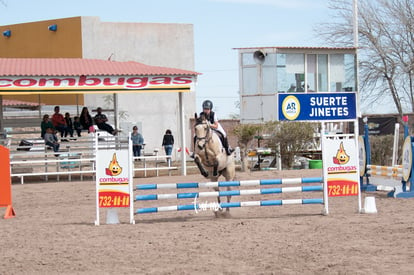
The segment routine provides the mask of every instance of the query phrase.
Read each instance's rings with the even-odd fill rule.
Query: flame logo
[[[120,175],[122,171],[122,166],[121,168],[117,160],[116,153],[114,153],[112,159],[109,164],[108,168],[106,168],[106,175],[115,176],[116,176]]]
[[[350,157],[349,156],[344,149],[343,142],[340,143],[340,148],[339,148],[335,157],[333,157],[333,163],[336,164],[343,165],[349,162]]]

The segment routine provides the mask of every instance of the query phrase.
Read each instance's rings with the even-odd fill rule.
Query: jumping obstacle
[[[393,166],[395,167],[387,166],[371,165],[367,165],[367,174],[371,176],[375,175],[380,176],[396,178],[401,178],[402,176],[402,166]]]
[[[393,191],[395,188],[391,186],[397,186],[401,185],[401,180],[403,176],[402,171],[402,166],[387,166],[371,165],[367,165],[366,171],[366,175],[374,180],[375,185],[373,184],[368,185],[365,187],[365,191]]]
[[[196,198],[254,195],[262,195],[286,193],[299,192],[307,192],[324,191],[323,184],[323,180],[320,176],[315,178],[272,179],[262,180],[228,181],[199,183],[195,182],[183,183],[151,184],[147,184],[137,185],[135,190],[179,189],[195,188],[231,187],[280,185],[285,184],[285,185],[319,183],[319,185],[311,186],[303,186],[272,188],[235,190],[223,191],[201,192],[176,193],[172,194],[158,194],[136,195],[134,201],[146,201],[176,199],[194,199],[194,203],[182,205],[164,206],[140,208],[135,211],[135,214],[156,213],[156,212],[175,211],[192,210],[196,211],[210,209],[217,209],[241,207],[264,206],[276,206],[292,204],[321,204],[326,206],[324,198],[271,200],[232,202],[213,203],[205,204],[196,202]]]
[[[406,155],[411,159],[404,158],[405,151],[403,154],[403,164],[408,172],[408,176],[404,176],[403,166],[399,165],[395,165],[397,157],[399,132],[399,124],[396,124],[394,136],[392,166],[387,166],[371,165],[371,151],[369,139],[369,131],[367,122],[365,120],[364,129],[363,144],[365,153],[363,166],[362,168],[365,172],[360,175],[360,183],[361,191],[390,191],[387,196],[398,198],[409,198],[414,197],[414,192],[410,192],[406,186],[407,182],[411,183],[413,179],[411,175],[412,167],[414,165],[412,153],[412,148],[414,148],[413,138],[409,137],[410,141],[407,145],[407,149],[410,149],[411,153]],[[408,118],[404,116],[404,139],[406,140],[408,136]],[[363,178],[366,177],[366,184],[364,184]]]

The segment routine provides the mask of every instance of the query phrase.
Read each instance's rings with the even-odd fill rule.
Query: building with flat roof
[[[357,91],[357,68],[356,63],[357,49],[352,47],[348,48],[312,47],[259,47],[255,48],[237,48],[239,59],[240,115],[240,123],[260,123],[278,119],[278,106],[277,97],[278,93],[336,92]]]
[[[194,47],[193,24],[128,23],[110,22],[103,22],[97,17],[82,17],[57,19],[1,26],[1,30],[3,34],[0,38],[0,58],[72,58],[95,59],[118,61],[134,61],[154,66],[159,66],[194,71]],[[91,110],[101,107],[106,109],[111,123],[116,124],[126,133],[131,131],[133,125],[137,125],[144,137],[146,145],[146,150],[150,151],[161,146],[163,135],[166,129],[171,129],[176,141],[176,148],[181,147],[179,124],[180,117],[179,108],[179,95],[174,92],[150,93],[129,93],[114,95],[109,92],[104,94],[74,94],[22,95],[2,96],[8,100],[20,100],[28,102],[35,102],[42,105],[42,110],[39,114],[39,118],[45,113],[50,113],[46,106],[61,105],[61,112],[73,111],[72,117],[78,114],[83,106],[87,106]],[[189,120],[196,111],[195,91],[183,93],[184,121],[188,124]],[[187,147],[191,147],[190,130],[188,126],[185,130]],[[119,111],[116,115],[111,112],[115,103]]]

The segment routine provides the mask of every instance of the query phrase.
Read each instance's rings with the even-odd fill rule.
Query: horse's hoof
[[[231,216],[229,211],[215,211],[214,213],[216,218],[230,218]]]
[[[207,173],[203,173],[202,175],[207,178],[208,178],[209,174]]]
[[[222,217],[225,218],[231,218],[231,215],[229,211],[224,211],[226,212],[222,212]]]

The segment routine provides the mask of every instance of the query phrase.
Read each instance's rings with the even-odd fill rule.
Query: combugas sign
[[[129,207],[130,203],[130,190],[129,186],[130,182],[129,173],[129,167],[128,150],[99,150],[97,156],[97,170],[96,174],[97,178],[97,188],[99,204],[99,208],[114,207]]]
[[[279,104],[278,115],[279,120],[303,121],[337,120],[349,120],[356,119],[356,94],[352,92],[343,93],[339,92],[337,93],[302,93],[286,94],[278,93],[278,100]]]
[[[358,196],[359,172],[359,159],[357,159],[357,148],[355,139],[346,138],[338,139],[326,138],[323,142],[323,154],[325,169],[327,169],[327,174],[328,196]]]

